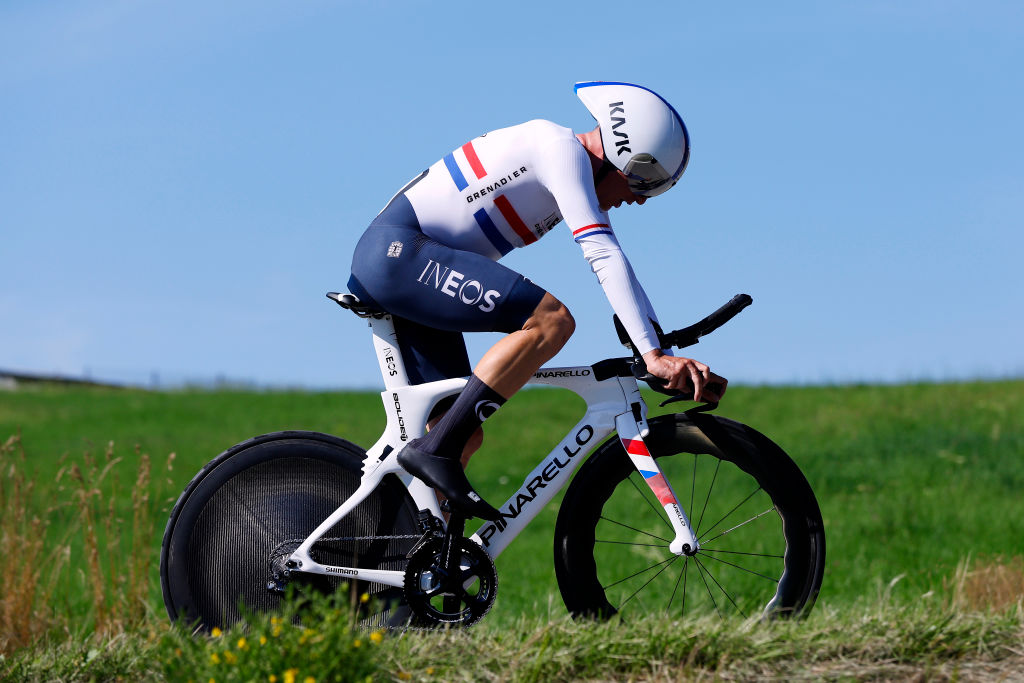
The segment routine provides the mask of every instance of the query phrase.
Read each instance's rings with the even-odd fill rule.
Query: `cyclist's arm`
[[[609,302],[625,328],[638,352],[643,354],[660,347],[653,323],[657,318],[647,295],[640,284],[630,263],[610,230],[584,228],[575,238],[580,245]]]
[[[707,365],[690,358],[673,357],[669,351],[658,348],[658,338],[650,322],[657,320],[647,295],[637,280],[632,268],[612,234],[597,234],[582,240],[581,245],[608,298],[638,351],[644,358],[648,371],[664,380],[668,388],[693,394],[694,400],[720,401],[725,392],[728,380],[710,371]]]
[[[607,212],[600,210],[594,186],[592,166],[586,151],[576,138],[571,136],[551,141],[541,149],[538,167],[543,183],[554,198],[561,214],[598,279],[607,298],[638,350],[642,353],[658,347],[658,339],[652,322],[657,320],[649,300],[612,231]]]
[[[613,309],[620,319],[638,352],[643,355],[651,373],[665,380],[669,388],[684,391],[691,384],[695,399],[717,401],[724,393],[727,381],[709,370],[707,366],[693,359],[672,356],[668,350],[659,349],[658,337],[652,322],[657,320],[650,302],[612,231],[607,213],[600,210],[594,187],[592,167],[583,146],[574,139],[570,142],[560,141],[544,146],[545,163],[541,164],[543,181],[555,199],[561,213],[597,277]],[[721,387],[716,391],[708,388],[709,383]]]

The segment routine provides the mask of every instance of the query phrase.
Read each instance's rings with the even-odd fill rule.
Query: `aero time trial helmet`
[[[690,147],[689,135],[682,119],[672,106],[660,96],[647,88],[630,83],[590,81],[575,83],[575,92],[599,124],[606,160],[626,175],[633,194],[649,197],[661,194],[674,185],[684,172],[689,159]]]

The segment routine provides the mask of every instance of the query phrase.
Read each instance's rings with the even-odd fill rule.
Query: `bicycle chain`
[[[456,625],[469,626],[480,620],[490,609],[494,602],[497,579],[496,569],[491,558],[481,551],[477,561],[479,568],[474,572],[467,573],[464,578],[474,577],[486,586],[484,597],[476,604],[455,614],[440,613],[440,619],[435,613],[439,610],[430,609],[429,605],[421,604],[423,595],[417,595],[410,604],[408,596],[412,586],[419,582],[422,572],[435,566],[440,536],[432,538],[427,531],[423,534],[381,535],[320,538],[317,543],[370,541],[381,540],[415,540],[420,541],[409,551],[410,565],[414,566],[413,576],[407,571],[405,592],[406,600],[395,608],[407,607],[410,612],[409,618],[395,624],[387,623],[378,627],[390,630],[413,631],[431,631]],[[267,589],[282,593],[287,580],[282,562],[305,541],[305,537],[281,540],[270,552],[270,569],[272,577]],[[467,539],[462,539],[473,546],[463,546],[464,551],[474,554],[478,546]],[[281,551],[289,545],[294,546],[287,554]],[[275,558],[281,562],[281,566],[275,569]],[[425,563],[425,567],[415,570],[415,565]],[[464,618],[449,619],[468,612]]]

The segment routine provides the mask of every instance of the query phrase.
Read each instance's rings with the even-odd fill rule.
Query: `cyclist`
[[[622,204],[640,204],[674,186],[686,168],[690,152],[688,133],[680,116],[661,96],[639,85],[611,82],[582,82],[575,85],[576,94],[599,123],[592,131],[577,134],[550,121],[534,120],[479,136],[438,160],[398,192],[372,222],[355,248],[349,287],[357,297],[392,314],[412,384],[470,375],[466,387],[424,437],[411,441],[397,456],[403,467],[445,495],[453,506],[468,515],[493,520],[500,514],[474,491],[464,472],[465,461],[482,444],[481,424],[562,348],[576,327],[572,315],[560,301],[532,281],[496,261],[513,249],[532,244],[564,220],[650,372],[666,381],[669,388],[692,391],[695,399],[718,401],[727,383],[702,363],[659,349],[654,310],[613,233],[607,211]],[[471,372],[462,332],[497,331],[508,333],[488,350]]]

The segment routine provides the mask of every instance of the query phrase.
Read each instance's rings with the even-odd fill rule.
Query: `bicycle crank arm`
[[[650,453],[642,437],[647,431],[645,416],[628,413],[616,417],[616,425],[619,438],[628,456],[666,513],[674,533],[674,538],[668,547],[673,554],[692,556],[701,548],[689,520],[670,484],[659,467],[655,459]]]

